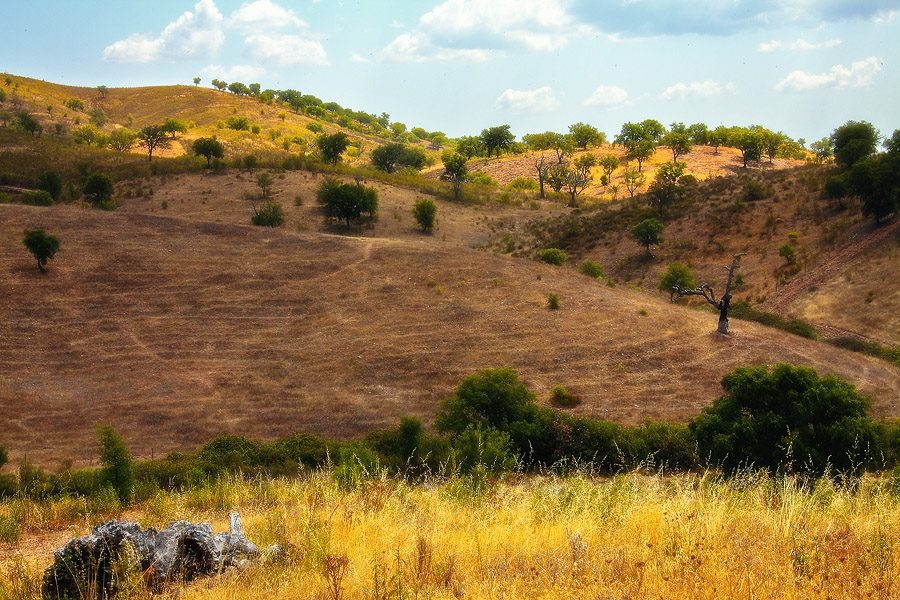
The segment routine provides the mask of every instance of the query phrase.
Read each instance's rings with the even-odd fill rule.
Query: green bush
[[[818,339],[818,333],[813,325],[806,321],[799,319],[786,319],[775,313],[757,310],[752,307],[749,302],[743,301],[738,301],[731,304],[729,310],[729,317],[733,317],[739,319],[757,322],[766,326],[780,329],[810,339]]]
[[[540,261],[551,265],[561,266],[566,263],[567,258],[566,254],[561,250],[557,248],[547,248],[540,251],[538,258]]]
[[[552,388],[551,395],[551,403],[556,406],[569,408],[577,406],[581,403],[581,399],[579,397],[569,394],[564,386],[559,385]]]
[[[385,475],[385,470],[381,465],[377,455],[373,450],[361,444],[348,444],[340,448],[338,462],[331,474],[342,489],[349,490],[358,489],[363,482],[377,479]]]
[[[560,309],[561,304],[560,303],[560,299],[557,293],[549,293],[547,299],[547,307],[551,310],[556,310]]]
[[[412,210],[413,215],[420,227],[425,231],[433,228],[435,223],[437,207],[433,200],[426,198],[417,200]]]
[[[465,378],[458,387],[454,395],[443,400],[434,422],[438,431],[455,436],[459,434],[471,425],[488,426],[503,430],[511,423],[530,419],[537,407],[535,403],[535,395],[520,382],[516,371],[509,368],[483,370],[477,374]]]
[[[226,121],[226,127],[234,130],[243,131],[250,130],[250,122],[248,117],[242,116],[238,116],[234,115],[229,117]]]
[[[677,286],[680,290],[694,289],[696,286],[694,276],[689,266],[677,261],[669,264],[667,271],[661,275],[658,290],[670,293],[670,299],[674,297],[674,288]]]
[[[54,200],[51,194],[44,190],[30,190],[23,193],[21,197],[22,204],[36,206],[51,206],[54,204]]]
[[[830,469],[842,474],[858,474],[865,465],[876,442],[874,423],[865,414],[870,404],[851,384],[831,374],[821,378],[813,369],[785,364],[773,366],[741,367],[726,375],[721,382],[727,393],[717,399],[688,424],[698,444],[700,456],[709,458],[727,472],[748,468],[761,468],[774,472],[822,475]]]
[[[95,428],[101,446],[100,457],[100,462],[103,467],[100,471],[99,476],[100,481],[110,486],[115,492],[117,498],[123,504],[127,504],[131,500],[135,482],[133,470],[133,463],[131,455],[120,436],[116,434],[111,427],[97,424]]]
[[[476,171],[469,174],[469,181],[475,184],[487,186],[498,186],[497,181],[487,173],[482,171]]]
[[[517,177],[505,187],[510,190],[531,191],[539,191],[539,183],[535,179],[527,177]]]
[[[9,195],[5,192],[0,192],[0,204],[9,204],[11,201]]]
[[[757,201],[765,198],[767,194],[766,186],[761,183],[753,181],[749,181],[744,185],[743,196],[743,201]]]
[[[267,201],[258,208],[254,207],[254,213],[251,217],[251,223],[256,226],[279,227],[284,225],[285,219],[285,214],[282,205],[276,201]]]
[[[514,470],[516,466],[517,459],[513,452],[513,444],[508,434],[493,427],[475,424],[470,425],[455,438],[451,446],[456,469],[463,474],[470,474],[478,470],[494,476]]]
[[[590,259],[585,259],[579,268],[579,272],[593,278],[602,278],[604,275],[604,267],[598,263]]]
[[[258,466],[263,455],[261,444],[244,437],[232,435],[219,435],[210,440],[198,451],[195,465],[209,474],[218,474],[229,471],[233,472],[239,469]]]
[[[38,179],[38,188],[47,192],[52,196],[53,202],[58,202],[62,194],[63,184],[59,175],[51,171],[43,172]]]
[[[316,122],[312,121],[306,124],[306,128],[310,131],[318,134],[324,132],[324,127],[320,124]]]
[[[783,244],[779,249],[779,256],[784,258],[788,265],[793,265],[796,261],[796,252],[794,248],[789,244]]]

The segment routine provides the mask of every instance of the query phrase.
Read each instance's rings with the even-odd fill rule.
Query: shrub
[[[242,162],[243,167],[251,170],[257,166],[259,162],[258,157],[254,154],[249,154],[244,156],[241,162]]]
[[[106,174],[100,173],[94,173],[85,178],[82,190],[83,192],[95,206],[101,206],[112,199],[114,189],[111,179]]]
[[[53,258],[56,252],[58,252],[60,247],[60,240],[55,236],[47,234],[41,229],[32,230],[26,229],[24,231],[23,243],[36,259],[40,270],[43,274],[47,261]]]
[[[334,479],[342,489],[349,490],[357,489],[363,482],[379,478],[385,473],[377,456],[374,451],[360,444],[349,444],[342,447],[339,452],[338,463],[333,472]]]
[[[424,198],[417,201],[413,207],[412,212],[418,224],[425,232],[433,228],[435,223],[437,207],[433,200],[428,198]]]
[[[225,124],[228,128],[239,131],[250,130],[250,123],[249,118],[244,116],[240,116],[232,115],[227,119]]]
[[[581,403],[581,399],[576,396],[569,394],[564,386],[559,385],[552,388],[551,394],[551,403],[556,406],[566,407],[568,408],[577,406]]]
[[[562,250],[555,248],[547,248],[540,251],[538,258],[540,261],[552,265],[561,266],[566,262],[567,256]]]
[[[849,383],[833,375],[820,378],[814,369],[786,364],[773,366],[741,367],[726,375],[721,382],[727,393],[717,399],[688,425],[698,444],[701,457],[707,456],[727,472],[749,467],[766,469],[770,472],[824,474],[829,468],[841,473],[856,474],[864,467],[865,453],[871,449],[876,441],[874,423],[865,415],[870,403]]]
[[[282,205],[276,201],[267,201],[258,208],[254,207],[254,213],[251,218],[251,223],[256,226],[279,227],[285,224],[285,214]]]
[[[554,293],[550,293],[547,298],[547,307],[551,310],[558,310],[560,307],[560,300],[558,294]]]
[[[317,122],[311,121],[306,124],[306,128],[310,131],[318,134],[323,132],[324,130],[323,126]]]
[[[784,257],[788,265],[792,265],[795,264],[796,258],[796,252],[794,248],[789,244],[783,244],[779,249],[779,256]]]
[[[480,470],[494,476],[514,470],[517,460],[513,452],[513,445],[509,434],[492,427],[479,424],[474,424],[469,426],[456,437],[452,444],[453,456],[458,470],[466,475]]]
[[[258,135],[261,131],[261,127],[257,124],[255,124],[251,126],[251,132],[256,135]]]
[[[593,278],[602,278],[604,275],[604,267],[598,263],[590,259],[585,259],[579,268],[579,272]]]
[[[527,177],[517,177],[506,186],[508,190],[535,191],[539,191],[539,184],[535,179]]]
[[[63,186],[61,178],[54,172],[49,171],[41,174],[41,175],[38,179],[38,188],[47,192],[52,196],[53,202],[58,202],[62,194]]]
[[[463,380],[454,394],[441,402],[435,421],[435,427],[440,432],[456,436],[472,425],[490,426],[504,431],[511,423],[530,420],[536,410],[535,397],[518,378],[518,373],[510,368],[484,370]]]
[[[23,204],[34,206],[52,206],[54,203],[54,199],[50,193],[42,189],[40,190],[30,190],[23,193],[21,197],[21,200]]]
[[[220,435],[211,439],[197,452],[196,465],[208,474],[217,474],[227,471],[236,471],[241,468],[257,466],[262,455],[262,450],[259,444],[242,436],[228,435]]]
[[[491,177],[488,173],[481,171],[471,172],[469,176],[469,181],[476,184],[488,186],[496,186],[498,185],[495,179]]]
[[[766,187],[761,182],[749,181],[744,185],[743,198],[744,201],[757,201],[766,197]]]
[[[661,291],[666,291],[670,293],[670,300],[674,297],[674,289],[676,286],[680,289],[692,289],[696,287],[694,276],[689,266],[676,261],[670,264],[666,272],[661,275],[658,289]]]
[[[99,473],[100,481],[110,486],[115,492],[117,497],[121,503],[126,504],[131,500],[135,482],[133,470],[133,464],[131,456],[121,437],[117,435],[111,427],[97,424],[94,428],[98,436],[101,448],[99,459],[103,467]]]
[[[11,201],[9,195],[5,192],[0,192],[0,204],[9,204]]]

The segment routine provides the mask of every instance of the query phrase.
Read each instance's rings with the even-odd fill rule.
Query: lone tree
[[[94,173],[84,179],[83,192],[91,201],[94,205],[98,206],[111,199],[114,191],[112,182],[106,174],[99,173]]]
[[[688,296],[695,295],[702,296],[714,307],[719,311],[718,332],[724,334],[729,334],[728,313],[732,296],[731,294],[733,287],[734,273],[739,267],[739,260],[745,253],[733,254],[733,261],[730,267],[723,267],[728,271],[728,275],[725,292],[721,299],[717,302],[712,287],[707,283],[692,289],[683,289],[678,285],[673,285],[671,301],[673,301],[684,296]]]
[[[109,426],[96,424],[95,428],[101,448],[100,455],[100,461],[103,466],[99,474],[101,480],[113,489],[120,502],[127,504],[131,499],[135,482],[133,470],[133,463],[131,455],[121,437]]]
[[[39,229],[33,230],[26,229],[24,232],[23,243],[27,249],[31,252],[37,261],[41,273],[45,272],[44,265],[59,251],[60,241],[56,236],[46,234],[44,230]]]
[[[168,130],[160,125],[153,125],[145,127],[138,132],[137,137],[139,145],[147,149],[148,153],[148,161],[152,160],[153,151],[157,149],[168,148],[170,145],[170,140],[168,137]]]
[[[451,182],[453,189],[455,200],[459,200],[461,192],[462,183],[468,178],[468,170],[466,157],[456,152],[446,151],[442,158],[443,163],[445,168],[445,172],[441,178]]]
[[[341,160],[341,155],[347,148],[349,144],[349,137],[343,132],[338,132],[331,135],[323,135],[316,139],[316,144],[323,161],[336,165]]]
[[[215,136],[207,138],[197,138],[192,144],[192,149],[197,156],[204,156],[207,160],[208,167],[210,166],[212,158],[222,159],[224,156],[224,145],[217,140]]]
[[[662,240],[661,235],[665,227],[661,222],[654,218],[650,218],[642,221],[631,228],[630,233],[631,237],[640,244],[646,247],[648,255],[650,253],[650,246],[661,243]]]
[[[371,158],[373,166],[378,170],[388,173],[392,173],[405,168],[411,168],[417,170],[421,170],[425,165],[427,159],[425,154],[421,149],[413,147],[409,147],[404,144],[398,143],[392,143],[377,147],[371,153]]]
[[[364,212],[373,217],[377,211],[378,202],[377,191],[374,187],[365,187],[361,185],[341,183],[337,178],[327,177],[318,188],[316,193],[318,201],[323,205],[326,218],[346,221],[347,228],[351,229],[351,220],[359,219]]]
[[[429,198],[423,198],[416,202],[412,210],[413,215],[420,227],[426,232],[434,227],[437,210],[435,202]]]

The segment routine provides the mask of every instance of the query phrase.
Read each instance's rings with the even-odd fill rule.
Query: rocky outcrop
[[[90,535],[73,539],[54,553],[54,563],[44,572],[43,597],[52,600],[89,597],[111,598],[121,590],[125,581],[134,581],[134,574],[142,574],[144,583],[153,590],[161,590],[166,583],[188,581],[197,577],[215,574],[232,567],[241,567],[262,554],[259,548],[243,535],[239,514],[230,513],[230,531],[214,534],[210,524],[176,521],[160,531],[153,528],[142,529],[137,523],[109,521],[95,527]],[[265,554],[273,557],[282,551],[277,545],[266,549]]]

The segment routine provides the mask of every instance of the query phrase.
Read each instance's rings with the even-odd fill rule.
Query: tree
[[[722,385],[726,392],[689,423],[689,428],[698,444],[700,455],[709,457],[728,474],[742,468],[762,468],[774,473],[802,473],[820,476],[831,470],[841,474],[857,475],[865,465],[864,454],[876,441],[874,423],[865,415],[870,402],[858,393],[853,385],[833,375],[821,377],[811,368],[781,363],[774,366],[739,367],[722,378]]]
[[[170,142],[167,131],[160,125],[152,125],[142,128],[137,134],[138,144],[148,150],[148,161],[152,160],[153,150],[167,148],[170,146]]]
[[[317,138],[316,144],[323,161],[335,165],[341,160],[341,154],[345,151],[349,144],[349,138],[345,132],[338,132],[330,135],[324,134]]]
[[[814,155],[817,163],[824,163],[829,158],[833,156],[833,147],[830,138],[825,137],[820,140],[812,142],[810,145],[810,149]]]
[[[552,132],[546,132],[538,134],[527,134],[523,136],[523,140],[530,148],[534,152],[540,152],[540,156],[534,160],[534,166],[538,174],[539,194],[541,199],[545,197],[544,187],[546,174],[549,167],[546,163],[545,156],[545,151],[550,149],[553,145],[556,134]]]
[[[879,133],[871,123],[864,121],[856,121],[851,120],[834,130],[830,138],[833,148],[836,163],[845,169],[849,169],[857,162],[865,157],[875,153],[879,137]]]
[[[690,134],[685,131],[681,131],[671,130],[661,138],[661,144],[670,148],[673,155],[673,162],[677,161],[678,156],[690,153],[692,149],[692,142]]]
[[[99,173],[95,173],[86,177],[84,181],[82,190],[85,195],[91,198],[92,203],[96,206],[100,206],[105,202],[111,199],[114,191],[113,185],[110,179],[106,174]]]
[[[84,104],[82,100],[78,98],[67,98],[64,103],[66,107],[76,112],[84,110]]]
[[[251,83],[248,88],[250,95],[259,98],[261,91],[261,85],[258,83]]]
[[[438,431],[455,437],[461,434],[470,426],[492,427],[501,431],[508,429],[514,423],[531,420],[537,408],[535,402],[536,398],[518,378],[518,372],[509,368],[485,370],[466,378],[462,381],[453,395],[443,400],[435,419],[435,426]]]
[[[604,172],[605,180],[608,184],[614,171],[619,167],[619,159],[613,154],[604,155],[600,160],[600,165]]]
[[[448,150],[441,156],[445,171],[441,178],[451,182],[454,193],[454,199],[458,201],[460,197],[462,183],[467,180],[468,174],[467,159],[463,155]]]
[[[108,94],[108,90],[107,86],[103,85],[100,85],[96,88],[102,98],[106,98],[107,94]]]
[[[629,160],[637,160],[638,164],[638,172],[641,172],[643,162],[649,160],[654,154],[656,149],[656,145],[650,138],[636,142],[627,153],[626,156]]]
[[[637,171],[626,169],[623,177],[626,188],[629,191],[630,197],[634,197],[635,191],[645,183],[646,178],[644,174]]]
[[[133,493],[134,483],[133,463],[131,455],[121,437],[109,426],[95,424],[95,431],[99,437],[100,449],[100,462],[103,466],[100,472],[100,479],[114,490],[120,502],[124,504],[130,501]]]
[[[201,81],[201,78],[199,77],[194,77],[193,80],[195,87],[197,87]]]
[[[416,170],[420,170],[425,166],[426,160],[425,154],[421,149],[404,145],[400,143],[390,143],[376,148],[372,151],[371,156],[373,166],[378,170],[392,174],[396,170],[408,167]]]
[[[702,123],[691,124],[687,129],[687,132],[690,136],[691,140],[694,145],[708,145],[708,138],[709,130],[706,124]]]
[[[515,140],[515,136],[511,133],[509,125],[503,125],[483,129],[479,138],[486,149],[487,156],[489,157],[496,151],[497,158],[499,159],[501,150],[508,149],[511,143]]]
[[[227,87],[228,84],[226,82],[216,79],[212,79],[211,81],[211,85],[220,91],[224,91]]]
[[[863,201],[862,213],[867,216],[874,216],[876,225],[879,225],[882,219],[900,208],[900,153],[892,152],[883,155],[877,155],[867,156],[855,162],[847,173],[846,179],[850,189]]]
[[[248,117],[240,115],[233,115],[228,117],[226,121],[226,127],[234,130],[241,131],[245,131],[250,130],[250,121]]]
[[[724,267],[728,272],[728,276],[726,284],[725,292],[720,301],[716,301],[715,294],[709,283],[704,284],[699,287],[691,289],[687,289],[677,286],[673,286],[674,296],[673,301],[684,296],[697,295],[702,296],[710,304],[719,311],[719,317],[717,329],[719,333],[725,334],[729,334],[729,326],[727,317],[731,299],[734,280],[734,273],[739,267],[739,262],[740,258],[745,253],[740,253],[733,256],[733,261],[730,267]]]
[[[572,139],[576,147],[586,150],[588,145],[594,145],[598,146],[606,142],[606,136],[595,127],[591,125],[579,122],[569,126],[569,131]]]
[[[268,198],[271,193],[271,189],[274,183],[273,178],[268,173],[264,172],[257,175],[256,182],[261,191],[262,198]]]
[[[654,218],[650,218],[642,221],[631,228],[630,234],[633,239],[641,245],[645,246],[649,255],[651,245],[657,245],[663,241],[661,235],[665,227],[661,222]]]
[[[664,163],[657,171],[655,180],[649,186],[648,193],[651,203],[655,203],[658,208],[659,220],[663,219],[665,206],[673,203],[683,197],[685,189],[678,182],[687,166],[684,162]]]
[[[215,136],[207,138],[197,138],[192,144],[192,151],[198,156],[204,156],[207,160],[208,166],[210,166],[212,158],[216,158],[220,159],[224,158],[224,145],[217,140]]]
[[[29,230],[31,229],[24,229],[24,236],[22,241],[26,248],[32,253],[38,264],[40,273],[45,273],[44,267],[47,263],[47,261],[53,259],[60,246],[60,240],[55,236],[47,234],[41,229]]]
[[[251,223],[256,226],[279,227],[283,225],[285,221],[285,214],[282,205],[276,201],[266,201],[258,209],[254,205],[251,219]]]
[[[136,132],[121,127],[112,131],[109,135],[107,139],[108,146],[113,149],[120,152],[128,152],[133,146],[137,136]]]
[[[98,147],[102,147],[107,144],[108,139],[98,128],[91,124],[85,124],[77,127],[72,131],[73,138],[76,144],[81,144],[89,146],[94,145]]]
[[[743,167],[747,168],[749,161],[759,161],[765,146],[765,138],[761,129],[757,128],[735,127],[730,131],[727,143],[741,151],[743,163]]]
[[[102,127],[108,122],[108,118],[104,110],[99,107],[95,107],[89,111],[89,119],[92,124],[98,127]]]
[[[669,264],[666,272],[661,275],[658,290],[670,293],[670,301],[674,303],[675,289],[692,289],[696,287],[694,276],[689,266],[683,263],[677,261]]]
[[[565,177],[564,184],[571,198],[570,206],[576,206],[576,196],[583,192],[592,179],[591,170],[596,164],[596,157],[592,154],[584,154],[574,161],[572,167],[567,167],[565,171]]]
[[[717,155],[718,153],[718,148],[720,145],[724,145],[728,142],[729,134],[729,129],[724,126],[719,126],[707,133],[707,143],[713,146]]]
[[[359,219],[364,212],[372,216],[376,214],[378,202],[377,191],[374,187],[365,187],[361,185],[341,183],[337,178],[326,177],[320,185],[316,193],[318,201],[323,205],[326,218],[336,219],[345,221],[349,230],[351,226],[351,220]]]
[[[29,111],[21,110],[16,115],[14,127],[28,133],[34,138],[36,133],[39,138],[43,129],[40,123]]]
[[[187,124],[171,117],[166,119],[162,125],[163,130],[167,133],[171,134],[174,141],[177,133],[186,133],[188,129]]]
[[[437,210],[437,207],[433,200],[426,198],[418,200],[414,205],[412,212],[419,226],[426,232],[434,227]]]
[[[57,173],[49,171],[41,174],[38,179],[38,189],[46,191],[50,194],[54,202],[58,202],[61,196],[63,187],[61,178]]]
[[[484,147],[479,137],[471,136],[463,136],[457,139],[456,148],[456,152],[465,157],[467,161],[472,159],[474,157],[483,155]]]

